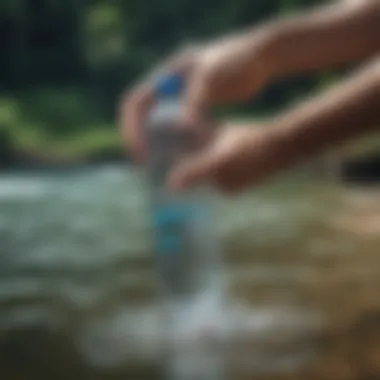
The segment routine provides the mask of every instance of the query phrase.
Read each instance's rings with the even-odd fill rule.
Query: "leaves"
[[[132,84],[160,60],[164,58],[185,41],[209,39],[255,23],[273,15],[291,11],[315,2],[317,0],[202,0],[202,2],[185,0],[2,0],[0,6],[0,53],[3,58],[0,62],[0,94],[16,96],[29,108],[27,113],[34,123],[42,120],[51,131],[72,130],[83,124],[89,124],[98,118],[102,121],[108,121],[114,116],[114,104],[123,88]],[[291,98],[312,90],[314,82],[306,80],[281,84],[254,102],[256,110],[281,106]]]

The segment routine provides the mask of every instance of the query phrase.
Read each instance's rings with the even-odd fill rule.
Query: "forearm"
[[[262,51],[264,52],[266,61],[271,68],[273,77],[287,75],[305,71],[327,68],[355,62],[373,55],[380,50],[380,0],[359,0],[357,1],[341,1],[325,6],[306,11],[295,16],[282,19],[276,19],[252,30],[252,39],[257,46],[255,35],[259,35],[262,40]]]
[[[380,59],[377,59],[351,78],[327,92],[293,109],[276,119],[273,126],[268,132],[271,137],[272,141],[269,145],[280,165],[289,166],[302,161],[326,148],[339,144],[352,137],[380,128]]]

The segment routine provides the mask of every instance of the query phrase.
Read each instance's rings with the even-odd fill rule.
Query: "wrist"
[[[253,66],[260,66],[260,70],[264,75],[268,82],[272,81],[281,76],[283,69],[281,65],[283,58],[280,53],[278,43],[282,34],[285,32],[283,22],[279,21],[269,21],[253,28],[246,35],[246,45],[250,51]]]
[[[277,65],[272,45],[274,36],[274,30],[271,25],[268,24],[245,31],[236,36],[235,43],[236,50],[234,56],[246,62],[246,67],[251,78],[247,78],[247,81],[251,79],[256,83],[260,82],[262,86],[272,81],[277,75]]]

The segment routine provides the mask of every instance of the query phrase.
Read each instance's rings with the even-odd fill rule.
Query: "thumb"
[[[210,80],[210,76],[206,70],[195,70],[188,80],[186,94],[185,92],[184,105],[183,118],[186,123],[193,125],[197,125],[198,122],[203,119],[204,111],[208,108],[210,104],[209,87]]]
[[[175,190],[182,190],[190,187],[199,183],[200,182],[213,176],[216,161],[209,151],[205,151],[187,158],[175,168],[169,177],[169,187]]]

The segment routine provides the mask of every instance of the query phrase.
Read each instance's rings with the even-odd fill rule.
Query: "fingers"
[[[184,107],[183,118],[185,122],[195,126],[200,124],[204,117],[206,109],[210,106],[209,86],[210,80],[210,75],[207,71],[202,68],[194,71],[188,81],[187,89],[184,98],[185,105]]]
[[[187,77],[193,66],[196,50],[195,46],[189,45],[179,51],[157,67],[152,71],[147,81],[153,86],[154,86],[158,79],[165,75],[169,74],[178,74],[183,76],[185,81],[187,82]]]
[[[202,183],[211,182],[225,194],[228,195],[233,195],[242,189],[245,185],[236,175],[229,173],[223,173],[221,176],[220,169],[224,164],[220,162],[220,158],[210,153],[205,152],[196,156],[191,157],[184,162],[175,169],[169,178],[169,188],[175,191],[181,191],[198,185]]]
[[[213,156],[211,151],[206,150],[188,158],[177,167],[171,174],[169,178],[169,187],[175,191],[179,191],[192,186],[196,184],[201,183],[204,179],[212,177],[217,162],[216,157]]]
[[[120,125],[123,138],[131,153],[134,159],[140,163],[144,161],[145,157],[145,152],[144,139],[142,133],[142,126],[149,109],[153,105],[155,98],[155,83],[158,77],[168,72],[175,72],[187,76],[187,71],[191,68],[192,60],[192,49],[188,48],[181,53],[175,56],[155,70],[146,81],[129,94],[122,102],[119,112]]]
[[[128,96],[121,108],[121,124],[123,139],[130,150],[133,157],[137,162],[143,162],[145,154],[144,140],[142,134],[142,126],[147,113],[154,100],[154,94],[153,87],[149,85],[143,85]]]

